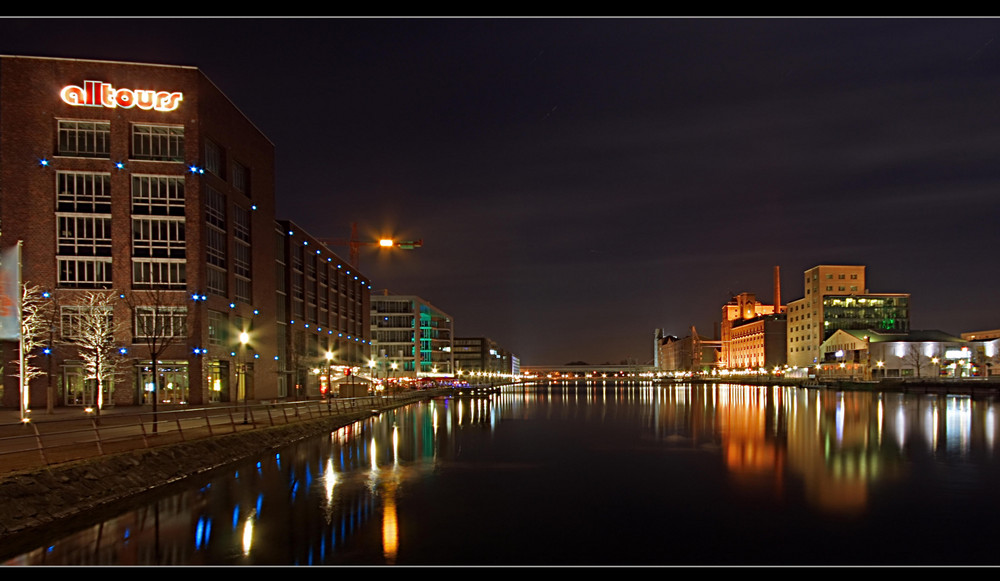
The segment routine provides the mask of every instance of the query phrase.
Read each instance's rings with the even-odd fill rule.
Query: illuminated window
[[[132,128],[132,159],[142,160],[184,162],[184,128],[179,126],[142,125],[134,124]]]
[[[62,120],[58,121],[58,155],[81,157],[110,158],[110,122],[79,121]]]

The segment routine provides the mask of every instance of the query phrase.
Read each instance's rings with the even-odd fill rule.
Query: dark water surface
[[[1000,469],[996,401],[992,398],[846,392],[738,385],[577,383],[508,387],[487,399],[440,399],[394,410],[247,464],[104,522],[99,522],[10,560],[6,564],[91,565],[714,565],[1000,565]]]

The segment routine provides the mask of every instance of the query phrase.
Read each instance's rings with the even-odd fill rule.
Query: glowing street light
[[[242,331],[239,335],[240,347],[240,358],[238,363],[239,383],[239,389],[243,396],[244,404],[244,413],[243,424],[248,424],[248,405],[246,385],[246,374],[245,351],[247,345],[249,341],[249,335],[246,331]]]

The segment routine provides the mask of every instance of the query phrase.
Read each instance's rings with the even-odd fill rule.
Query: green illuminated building
[[[371,296],[371,323],[373,360],[376,367],[374,371],[380,377],[423,377],[450,376],[454,373],[453,350],[453,318],[418,296],[384,294]]]

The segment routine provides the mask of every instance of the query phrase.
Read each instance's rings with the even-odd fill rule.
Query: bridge
[[[657,370],[651,365],[630,364],[604,365],[549,365],[521,366],[521,375],[523,379],[538,378],[592,378],[596,379],[607,378],[654,378]]]

